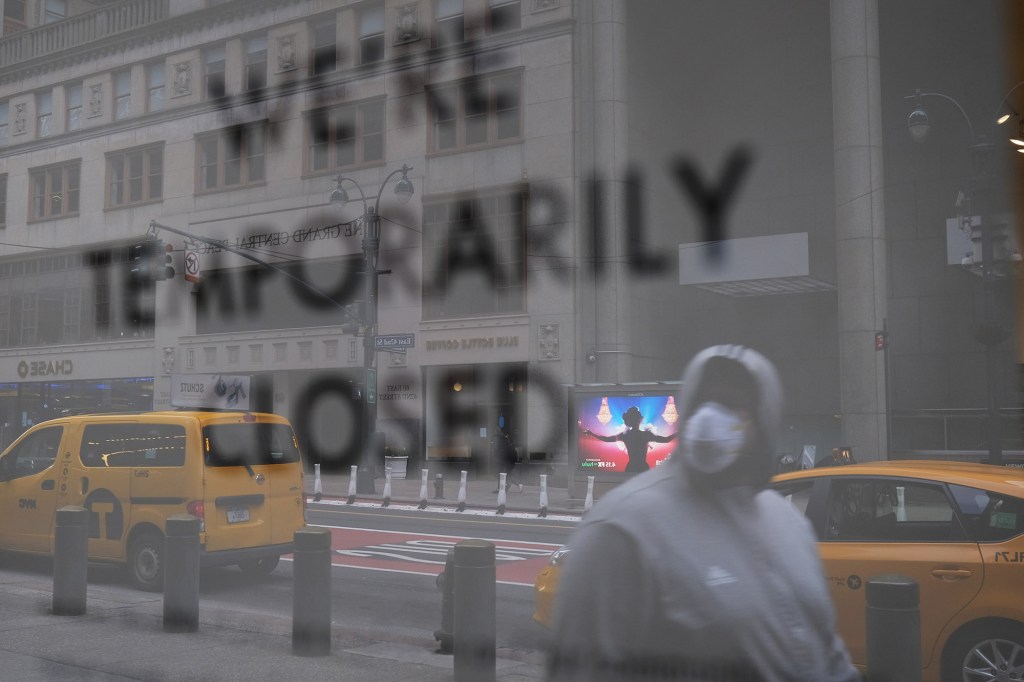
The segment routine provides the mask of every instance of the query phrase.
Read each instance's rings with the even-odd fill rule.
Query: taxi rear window
[[[206,466],[214,467],[247,466],[295,463],[299,461],[299,453],[291,428],[284,424],[249,423],[223,424],[206,426],[203,430]]]
[[[979,489],[956,485],[949,485],[951,490],[973,539],[979,542],[1000,542],[1024,533],[1024,500]]]

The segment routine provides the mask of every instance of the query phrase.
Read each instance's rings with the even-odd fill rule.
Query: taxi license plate
[[[227,511],[227,519],[228,523],[236,523],[249,521],[250,518],[248,509],[231,509]]]

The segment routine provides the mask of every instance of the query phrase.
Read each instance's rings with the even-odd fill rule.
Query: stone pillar
[[[577,109],[581,121],[576,154],[581,182],[577,212],[579,225],[577,291],[577,376],[583,381],[632,381],[631,273],[628,268],[625,244],[628,154],[627,51],[626,0],[593,0],[579,4],[577,52],[576,66],[579,85]],[[588,359],[588,350],[599,351]]]
[[[831,445],[851,446],[857,461],[884,459],[888,457],[888,433],[885,352],[875,351],[875,334],[883,329],[887,313],[887,260],[883,184],[883,153],[877,0],[831,0],[831,57],[832,67],[838,308],[840,361],[840,399],[842,442]]]

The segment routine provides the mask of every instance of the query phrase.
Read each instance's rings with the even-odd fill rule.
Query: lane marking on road
[[[381,571],[436,576],[444,569],[448,551],[461,541],[473,538],[462,536],[320,525],[331,532],[332,565]],[[551,553],[559,548],[559,544],[475,537],[495,544],[495,564],[496,582],[503,584],[532,587],[536,576],[546,564]]]
[[[315,509],[319,513],[381,518],[379,513],[374,513],[355,511],[347,509]],[[501,520],[501,516],[491,515],[490,520],[480,520],[469,518],[458,518],[451,520],[456,523],[478,525],[492,524],[496,520]],[[388,518],[423,520],[423,516],[419,514],[410,515],[398,514],[388,514]],[[501,527],[537,527],[536,523],[502,522]],[[553,524],[544,524],[544,528],[550,528],[574,530],[578,524],[567,525]],[[536,520],[545,520],[532,517]],[[446,524],[450,519],[445,519]]]
[[[412,512],[456,515],[464,518],[470,516],[484,516],[492,518],[508,518],[531,519],[542,522],[558,521],[563,522],[576,522],[580,521],[580,516],[567,514],[549,514],[544,517],[540,517],[538,512],[508,511],[504,514],[500,515],[494,510],[475,508],[467,508],[460,513],[455,506],[429,506],[422,511],[416,505],[404,504],[392,504],[387,507],[378,502],[361,502],[357,501],[350,505],[345,499],[322,499],[318,502],[312,497],[307,497],[307,506],[336,506],[348,508],[362,508],[383,509]]]

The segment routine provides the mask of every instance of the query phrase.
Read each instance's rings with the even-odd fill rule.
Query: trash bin
[[[402,479],[406,479],[407,475],[408,462],[409,456],[389,456],[384,456],[385,466],[391,468],[392,479],[398,480]]]

